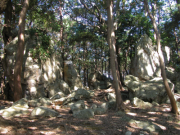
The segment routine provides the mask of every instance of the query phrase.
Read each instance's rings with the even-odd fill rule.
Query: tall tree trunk
[[[25,19],[27,10],[29,6],[29,1],[31,0],[25,0],[24,3],[23,7],[20,13],[19,22],[18,40],[18,47],[16,57],[16,61],[14,71],[14,101],[16,101],[22,98],[23,94],[21,84],[21,79],[22,65],[23,61],[24,45],[24,37],[25,23]]]
[[[107,6],[108,22],[108,36],[107,38],[110,50],[110,55],[111,69],[113,77],[114,85],[116,96],[116,110],[123,109],[125,109],[125,106],[122,100],[120,90],[119,81],[120,83],[118,76],[119,72],[118,71],[118,67],[116,55],[115,37],[115,35],[113,23],[113,0],[107,0]]]
[[[3,37],[4,43],[5,45],[9,44],[12,40],[12,35],[11,31],[12,23],[12,4],[11,0],[10,0],[7,2],[7,6],[5,10],[5,23],[4,28],[2,34],[3,32]]]
[[[175,99],[174,100],[174,96],[171,91],[171,90],[167,81],[166,73],[165,72],[165,68],[163,54],[161,49],[161,45],[160,43],[161,37],[157,27],[156,21],[154,17],[151,13],[149,9],[148,3],[147,0],[144,0],[144,4],[148,13],[149,16],[152,22],[156,37],[157,49],[159,57],[160,66],[161,68],[161,72],[163,80],[165,87],[167,93],[171,103],[172,109],[171,111],[177,115],[178,114],[179,114]]]
[[[62,11],[63,4],[62,0],[59,0],[60,8],[59,6],[60,18],[60,27],[61,25],[60,32],[60,37],[61,47],[61,51],[62,55],[61,53],[62,57],[62,64],[63,62],[62,66],[63,70],[64,68],[64,58],[65,60],[64,55],[64,48],[63,35],[63,21],[62,16],[63,18]],[[63,81],[64,79],[64,71],[63,73],[62,77],[63,75]]]

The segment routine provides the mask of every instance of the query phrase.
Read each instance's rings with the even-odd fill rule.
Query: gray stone
[[[147,81],[140,81],[138,78],[131,75],[127,75],[125,78],[125,85],[128,87],[129,91],[129,97],[131,101],[134,97],[136,97],[143,100],[143,101],[147,101],[150,102],[154,101],[160,104],[163,103],[167,103],[169,99],[164,86],[163,79],[159,77],[157,77],[151,80]],[[173,94],[174,89],[174,85],[171,81],[167,79],[171,90]]]
[[[153,105],[152,104],[148,102],[144,102],[143,100],[139,99],[136,97],[134,98],[133,99],[132,104],[135,106],[141,108],[139,109],[144,109],[151,108]]]
[[[16,107],[25,108],[29,108],[28,104],[28,100],[24,98],[21,99],[17,101],[12,104],[12,107]]]
[[[105,114],[107,110],[103,108],[97,108],[95,109],[94,110],[94,115],[100,115]]]
[[[108,93],[107,97],[108,101],[115,100],[116,100],[116,96],[115,93]]]
[[[80,100],[78,101],[73,104],[72,104],[70,108],[71,108],[72,112],[81,110],[85,109],[85,105],[84,100]]]
[[[49,99],[53,100],[58,99],[59,99],[65,96],[63,92],[59,92],[57,93]]]
[[[124,134],[127,135],[132,135],[132,132],[130,131],[128,131]]]
[[[82,110],[73,112],[73,116],[76,118],[82,119],[86,119],[93,118],[94,117],[94,113],[93,110],[89,109],[84,109]]]
[[[96,72],[93,72],[89,74],[88,83],[89,87],[91,90],[96,89],[106,89],[110,87],[111,85],[112,87],[112,83],[111,80],[110,80],[99,71],[94,71]]]
[[[41,106],[41,102],[40,104],[39,99],[34,99],[36,100],[29,100],[28,102],[28,106],[31,107],[36,107]]]
[[[69,86],[65,81],[61,80],[59,83],[59,87],[61,91],[62,89],[62,92],[66,95],[70,94],[71,90],[70,92],[70,87]]]
[[[6,109],[3,110],[2,116],[6,118],[11,117],[17,116],[28,115],[26,114],[30,113],[28,109],[27,108],[23,108],[15,106],[11,106],[13,107],[10,107]]]
[[[59,113],[49,108],[45,107],[41,107],[43,106],[34,108],[32,112],[31,113],[31,117],[55,117],[59,115]]]
[[[84,89],[77,89],[79,90],[75,91],[75,97],[74,95],[75,99],[79,99],[78,100],[83,98],[88,99],[92,96],[91,95],[90,91],[88,91]]]
[[[39,102],[41,103],[41,106],[48,106],[52,105],[52,101],[48,98],[39,98]]]
[[[8,108],[3,110],[2,116],[8,118],[6,117],[11,117],[25,115],[29,113],[28,108],[29,108],[27,99],[23,98],[23,99],[18,100],[20,101],[16,101],[15,104],[14,102],[12,106]]]
[[[176,91],[179,95],[180,93],[180,81],[177,81],[175,85],[175,90],[173,91]]]
[[[157,46],[156,46],[152,44],[152,40],[145,34],[146,35],[141,36],[141,38],[137,44],[135,50],[135,55],[132,61],[130,69],[130,73],[135,76],[142,80],[149,80],[155,77],[161,77],[161,73],[159,60],[159,56],[157,52]],[[165,58],[165,62],[168,63],[170,58],[170,55],[168,47],[166,47],[163,49],[163,53]]]
[[[147,130],[151,132],[159,132],[163,130],[158,126],[150,122],[138,121],[134,120],[130,120],[129,123],[133,125],[134,124],[139,128],[145,130]]]
[[[92,104],[90,108],[90,109],[95,110],[98,106],[96,104]]]
[[[29,99],[37,99],[40,97],[45,97],[47,96],[47,92],[45,90],[45,86],[48,84],[52,83],[56,80],[60,80],[62,77],[61,57],[55,54],[55,53],[50,56],[52,57],[45,59],[47,60],[42,60],[38,55],[37,58],[34,58],[31,53],[31,50],[35,48],[37,44],[41,44],[42,40],[41,39],[34,36],[25,35],[25,39],[24,52],[22,68],[21,82],[23,87],[23,91],[28,91],[24,94],[28,94],[25,96]],[[13,82],[14,76],[13,77],[16,54],[18,43],[18,37],[15,37],[9,44],[4,47],[5,51],[4,55],[2,59],[3,63],[3,68],[6,76],[11,88],[13,87],[14,81]]]
[[[78,88],[82,88],[83,86],[81,81],[77,73],[77,72],[74,67],[72,61],[64,61],[64,79],[67,84],[68,84],[72,91],[73,90],[77,90]]]
[[[65,97],[61,97],[63,98],[53,100],[52,102],[56,105],[62,105],[66,102],[64,101],[67,101],[67,98]]]
[[[171,80],[171,82],[176,82],[178,73],[174,71],[176,70],[170,67],[166,67],[166,71],[165,69],[166,73],[166,75],[169,80]]]

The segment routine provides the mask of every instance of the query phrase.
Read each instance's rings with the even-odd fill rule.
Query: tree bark
[[[60,32],[60,37],[61,47],[61,51],[62,55],[61,53],[62,57],[62,64],[63,62],[62,66],[63,70],[64,68],[64,48],[63,35],[63,28],[64,30],[63,25],[63,21],[62,16],[63,18],[62,11],[63,4],[62,0],[59,0],[60,8],[59,6],[60,18],[60,27],[61,25]],[[64,71],[63,73],[63,77],[62,75],[64,81]]]
[[[9,0],[1,0],[0,3],[0,15],[4,12],[7,6],[7,4]]]
[[[107,6],[108,22],[108,38],[107,36],[108,43],[110,50],[110,56],[111,68],[113,79],[114,85],[116,96],[116,110],[123,109],[125,109],[125,106],[122,100],[120,90],[119,82],[120,82],[118,77],[119,71],[118,73],[118,68],[116,54],[115,37],[115,35],[113,23],[113,0],[107,0]]]
[[[12,4],[11,0],[9,0],[7,3],[7,5],[5,11],[5,23],[2,34],[3,34],[3,38],[5,46],[11,42],[12,40],[12,35],[11,31],[12,23]]]
[[[19,22],[18,40],[18,47],[16,57],[16,61],[14,71],[14,101],[17,101],[22,98],[23,94],[21,84],[21,79],[22,65],[23,61],[24,45],[24,37],[25,23],[25,19],[27,10],[29,6],[29,1],[31,0],[25,0],[24,3],[23,7],[20,13]]]
[[[151,13],[149,9],[148,3],[147,0],[144,0],[144,4],[146,8],[148,14],[153,24],[153,27],[155,32],[156,38],[157,48],[158,48],[157,50],[158,52],[160,65],[161,69],[161,73],[163,80],[165,88],[171,103],[172,109],[171,111],[177,115],[178,114],[179,114],[175,99],[174,100],[174,96],[171,91],[169,85],[167,81],[166,73],[165,72],[165,68],[163,54],[161,48],[161,42],[160,44],[161,37],[159,32],[157,26],[155,19]]]

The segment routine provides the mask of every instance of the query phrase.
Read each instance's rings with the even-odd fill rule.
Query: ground
[[[105,115],[96,115],[92,118],[88,120],[81,120],[73,117],[70,112],[69,114],[70,108],[65,108],[61,106],[49,106],[59,112],[62,117],[48,118],[49,117],[43,118],[33,118],[29,117],[29,114],[25,116],[9,118],[4,120],[1,116],[0,118],[0,134],[15,135],[64,135],[62,134],[71,135],[125,135],[126,131],[131,131],[133,135],[140,135],[140,133],[144,135],[150,135],[148,134],[155,135],[180,135],[180,115],[176,116],[170,112],[171,108],[170,109],[170,104],[165,104],[144,110],[140,109],[141,108],[133,107],[130,102],[125,102],[127,107],[129,108],[129,111],[125,112],[112,110],[108,110]],[[156,132],[150,133],[147,131],[140,129],[135,125],[128,124],[131,119],[142,121],[150,121],[159,126],[163,130],[160,133]],[[87,101],[87,106],[93,103],[100,104],[106,100],[104,97],[108,91],[99,90],[101,91],[96,91],[96,93],[92,100]],[[4,106],[9,107],[12,105],[12,102],[3,100],[0,101],[0,106]],[[34,108],[29,108],[30,111]],[[156,110],[158,111],[151,111]]]

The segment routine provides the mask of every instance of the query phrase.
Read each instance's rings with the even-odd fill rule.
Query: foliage
[[[29,34],[31,37],[36,36],[36,42],[37,40],[35,47],[36,45],[36,47],[30,50],[30,54],[31,53],[33,58],[38,58],[42,59],[42,60],[47,58],[51,56],[51,55],[54,50],[52,46],[50,44],[50,35],[47,34],[46,31],[44,31],[37,29],[30,29],[29,32]],[[40,45],[39,42],[39,38],[40,40]]]

